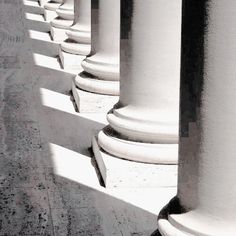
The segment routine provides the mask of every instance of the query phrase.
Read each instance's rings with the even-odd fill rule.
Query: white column
[[[98,144],[100,148],[110,155],[113,159],[116,157],[144,163],[171,164],[177,164],[178,140],[179,77],[180,71],[180,41],[181,19],[181,0],[174,1],[158,0],[142,0],[128,1],[122,0],[121,17],[121,60],[120,97],[119,101],[114,107],[112,111],[107,114],[109,125],[98,134]],[[94,155],[98,159],[100,154]]]
[[[60,6],[63,2],[62,0],[51,0],[44,4],[44,17],[47,22],[50,22],[51,21],[58,16],[56,12],[56,11]]]
[[[59,17],[63,19],[70,20],[74,20],[74,0],[65,0],[65,1],[56,11]]]
[[[89,55],[91,48],[91,0],[75,0],[75,17],[73,25],[66,32],[68,37],[65,41],[61,43],[59,53],[60,59],[64,68],[81,68],[81,62],[84,58],[83,56]]]
[[[72,84],[72,91],[77,107],[80,112],[107,112],[118,101],[119,89],[119,36],[120,14],[120,0],[92,0],[91,44],[91,52],[82,63],[83,72],[76,76]]]
[[[98,10],[93,16],[93,22],[95,25],[94,27],[96,32],[92,32],[92,46],[93,50],[91,54],[82,62],[82,66],[84,70],[87,74],[78,75],[75,80],[75,83],[77,87],[86,91],[100,94],[113,95],[119,95],[119,36],[120,14],[120,0],[99,0],[98,5]]]
[[[44,5],[48,2],[50,1],[48,0],[39,0],[39,2],[40,6],[44,7]]]
[[[73,24],[70,28],[66,33],[68,37],[68,39],[61,44],[61,49],[64,51],[72,54],[87,55],[90,53],[91,45],[91,0],[75,0],[75,19]]]
[[[177,196],[164,208],[159,217],[159,230],[162,236],[171,236],[175,235],[184,236],[190,235],[199,236],[236,236],[236,157],[236,125],[236,109],[235,105],[236,95],[236,69],[235,65],[236,57],[236,39],[235,35],[236,23],[236,0],[199,1],[189,0],[183,2],[182,56],[181,89],[181,116],[179,171],[178,190]]]
[[[74,0],[65,0],[65,1],[56,11],[58,17],[52,20],[51,23],[51,33],[53,40],[58,41],[62,41],[66,39],[67,38],[66,31],[67,30],[68,30],[73,23],[74,15]]]

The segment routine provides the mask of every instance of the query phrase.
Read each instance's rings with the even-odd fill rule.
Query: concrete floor
[[[35,2],[18,0],[5,0],[0,2],[0,162],[0,235],[10,236],[27,235],[46,235],[65,236],[70,235],[91,236],[133,236],[150,235],[157,227],[156,217],[161,208],[175,195],[176,188],[114,189],[106,189],[100,185],[90,150],[92,136],[106,124],[105,113],[76,113],[70,98],[71,79],[78,71],[63,71],[56,57],[59,46],[51,41],[48,32],[49,26],[38,13],[43,11]]]

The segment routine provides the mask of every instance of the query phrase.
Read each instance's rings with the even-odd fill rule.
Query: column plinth
[[[158,223],[159,235],[168,236],[178,235],[183,236],[193,235],[198,236],[232,236],[236,234],[236,174],[235,170],[236,162],[235,156],[236,152],[236,129],[235,125],[236,115],[235,103],[236,93],[235,67],[236,53],[236,38],[234,32],[236,25],[236,2],[232,0],[210,1],[199,1],[189,0],[183,2],[182,45],[181,69],[180,122],[180,141],[178,187],[177,196],[160,212]]]
[[[44,17],[47,22],[51,22],[52,20],[58,16],[56,12],[56,11],[60,6],[63,2],[62,0],[53,0],[55,1],[50,1],[44,4]]]
[[[44,7],[44,5],[50,0],[39,0],[39,5],[43,7]]]
[[[162,178],[160,172],[160,166],[165,169],[171,166],[170,179],[174,182],[165,184],[168,186],[174,186],[177,181],[173,179],[176,175],[178,147],[178,125],[180,52],[181,10],[181,0],[168,2],[161,0],[149,0],[147,1],[121,1],[122,5],[121,10],[121,61],[120,96],[119,101],[107,115],[109,126],[100,132],[94,142],[100,149],[94,148],[95,157],[106,185],[110,185],[109,181],[116,181],[112,177],[112,166],[106,166],[108,157],[104,157],[103,153],[116,161],[123,159],[131,166],[136,162],[142,163],[142,169],[152,167],[153,172],[157,171],[155,178]],[[135,181],[128,184],[139,186],[143,179],[141,170],[132,171],[130,172],[137,177]],[[151,173],[150,176],[144,176],[146,186],[153,182]],[[122,178],[122,182],[129,181],[130,173],[127,173],[126,179]],[[159,186],[160,182],[157,179],[154,185]],[[103,164],[107,168],[102,168]]]
[[[65,41],[61,43],[60,48],[60,58],[62,62],[64,68],[81,68],[81,62],[84,58],[86,56],[90,53],[91,49],[91,0],[75,0],[75,17],[73,25],[65,32],[68,37]],[[67,60],[63,60],[63,58],[67,58]]]
[[[73,90],[78,94],[74,94],[74,97],[79,97],[80,90],[96,94],[94,103],[102,101],[101,105],[99,110],[107,112],[107,106],[103,106],[106,99],[109,104],[115,105],[113,104],[117,102],[119,93],[119,43],[120,5],[119,1],[101,0],[92,7],[92,23],[93,27],[92,36],[92,51],[81,64],[84,71],[77,76],[74,80],[75,86],[77,89]],[[79,109],[81,101],[77,100],[77,105]],[[108,100],[112,100],[111,104]]]
[[[58,17],[52,20],[51,23],[51,34],[54,41],[62,41],[66,39],[67,37],[66,32],[73,23],[74,13],[74,0],[66,0],[56,11]]]
[[[98,133],[98,143],[101,148],[112,155],[116,157],[127,159],[134,161],[149,163],[164,164],[176,164],[176,153],[178,149],[177,145],[169,144],[162,144],[143,142],[139,142],[127,139],[126,137],[122,136],[118,133],[114,132],[115,131],[111,127],[107,127],[107,128]],[[145,156],[145,161],[143,160]]]
[[[81,27],[81,25],[77,24],[70,27],[70,28],[66,33],[68,37],[68,39],[61,43],[61,49],[64,51],[72,54],[85,55],[85,56],[89,54],[91,50],[91,32],[89,28]]]
[[[66,0],[68,1],[64,1],[66,2],[60,6],[56,11],[56,12],[58,15],[60,17],[67,20],[74,20],[74,9],[73,4],[74,6],[74,0]]]
[[[114,95],[118,96],[119,94],[119,68],[118,66],[119,62],[115,59],[113,60],[106,55],[102,54],[96,54],[95,56],[91,57],[87,57],[81,64],[84,70],[84,72],[89,73],[87,74],[83,73],[77,76],[75,79],[76,86],[81,89],[91,92],[97,93],[99,94]]]

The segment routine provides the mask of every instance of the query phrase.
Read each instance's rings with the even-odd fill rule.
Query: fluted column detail
[[[87,55],[90,53],[91,45],[91,0],[75,0],[75,17],[73,25],[72,25],[66,33],[68,37],[61,45],[61,50],[68,53],[82,55]]]
[[[183,5],[182,54],[181,89],[181,117],[180,144],[179,169],[178,192],[177,196],[164,208],[159,217],[159,235],[168,236],[178,235],[183,236],[191,235],[198,236],[234,236],[236,232],[236,174],[235,170],[236,162],[236,128],[235,124],[236,116],[235,100],[236,96],[235,64],[236,56],[236,39],[235,35],[236,21],[236,2],[232,0],[222,0],[212,1],[202,0],[198,1],[192,0],[184,0]]]
[[[82,66],[84,70],[84,72],[78,75],[75,79],[75,85],[79,88],[89,92],[108,95],[119,95],[119,36],[120,14],[120,0],[99,0],[97,4],[93,3],[93,8],[92,21],[93,25],[92,36],[92,51],[90,55],[82,62]]]
[[[180,66],[180,39],[181,17],[181,1],[149,0],[145,1],[139,0],[128,1],[122,0],[121,25],[121,61],[120,98],[118,103],[114,107],[112,111],[108,113],[107,118],[110,125],[98,134],[98,145],[109,154],[116,157],[141,162],[152,163],[177,164],[178,140],[179,74]]]

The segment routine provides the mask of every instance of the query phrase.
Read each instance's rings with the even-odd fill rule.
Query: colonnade
[[[121,175],[126,176],[119,181],[134,180],[143,174],[140,170],[131,178],[132,171],[124,173],[122,166],[139,164],[143,170],[151,166],[158,172],[162,168],[176,167],[179,160],[177,194],[161,212],[158,218],[158,230],[154,235],[172,236],[199,235],[216,236],[220,235],[231,236],[236,234],[235,222],[236,218],[236,190],[235,153],[236,129],[234,124],[236,120],[236,113],[234,102],[236,91],[235,68],[236,52],[236,36],[234,32],[236,27],[236,0],[174,0],[66,0],[61,4],[60,0],[40,1],[45,10],[45,17],[51,10],[51,32],[53,40],[60,42],[60,58],[63,53],[75,55],[83,69],[72,81],[73,96],[79,100],[78,89],[88,93],[107,96],[119,96],[119,100],[110,110],[107,115],[108,126],[94,136],[92,143],[95,158],[102,176],[107,186]],[[117,172],[112,180],[112,172]],[[169,177],[168,171],[164,177]]]

